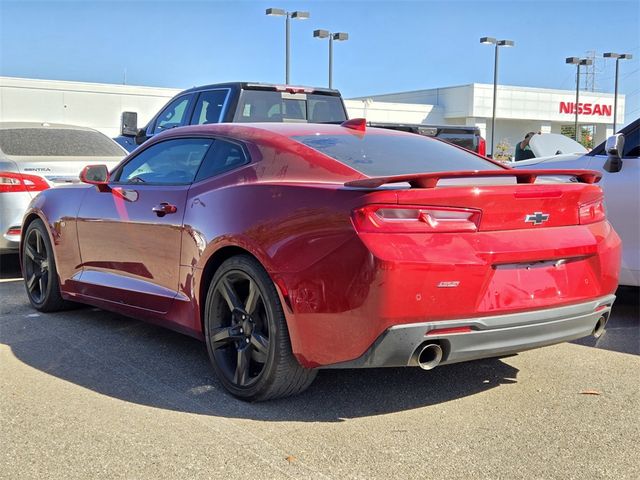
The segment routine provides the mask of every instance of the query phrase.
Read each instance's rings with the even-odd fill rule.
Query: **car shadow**
[[[21,278],[21,273],[19,263],[19,258],[18,254],[9,253],[0,254],[0,280],[12,280]]]
[[[101,394],[137,404],[205,415],[273,421],[333,422],[412,409],[445,402],[480,393],[516,381],[517,369],[497,359],[445,366],[426,372],[416,368],[402,368],[320,371],[316,380],[307,391],[297,396],[263,403],[248,403],[240,401],[226,393],[211,369],[204,344],[194,339],[155,326],[100,310],[89,308],[53,314],[38,314],[24,304],[8,319],[4,319],[0,331],[0,341],[10,346],[15,357],[33,368]]]

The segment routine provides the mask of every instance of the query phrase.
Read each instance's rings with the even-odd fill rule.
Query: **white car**
[[[22,218],[30,202],[40,191],[50,188],[79,183],[79,174],[86,165],[97,164],[105,164],[110,167],[115,167],[128,152],[104,134],[89,128],[59,124],[16,122],[0,122],[0,253],[18,252],[21,230]]]
[[[565,154],[542,157],[511,163],[514,168],[540,169],[557,168],[580,168],[596,170],[604,174],[599,184],[604,190],[608,218],[623,241],[622,267],[620,277],[620,285],[640,286],[640,123],[639,118],[587,154]]]

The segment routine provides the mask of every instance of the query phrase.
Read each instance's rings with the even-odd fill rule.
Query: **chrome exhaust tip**
[[[424,370],[430,370],[436,367],[442,361],[443,353],[442,348],[437,344],[427,344],[422,347],[418,352],[417,357],[417,362],[419,367]]]
[[[607,315],[602,315],[597,321],[594,329],[592,333],[592,335],[596,338],[600,338],[605,332],[605,327],[607,320]]]

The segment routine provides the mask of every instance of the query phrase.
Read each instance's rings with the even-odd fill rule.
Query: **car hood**
[[[543,157],[535,158],[528,160],[514,162],[510,165],[514,168],[528,168],[535,165],[550,163],[554,164],[553,166],[549,166],[549,168],[554,168],[558,163],[557,168],[562,168],[562,162],[573,161],[583,156],[583,154],[563,154],[561,155],[554,155]]]
[[[574,140],[562,134],[548,133],[538,134],[531,137],[529,145],[535,157],[546,157],[564,154],[571,154],[575,153],[579,154],[583,154],[587,153],[587,149],[582,145]]]

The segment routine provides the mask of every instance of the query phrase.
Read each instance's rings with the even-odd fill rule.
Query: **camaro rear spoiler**
[[[578,182],[590,184],[598,182],[602,176],[598,171],[574,169],[554,169],[526,170],[506,169],[504,170],[480,170],[462,171],[410,174],[381,177],[375,177],[345,182],[345,186],[352,187],[375,188],[385,184],[407,182],[414,188],[435,188],[439,180],[443,179],[460,178],[501,177],[516,177],[517,183],[527,184],[534,183],[538,176],[573,176]]]

